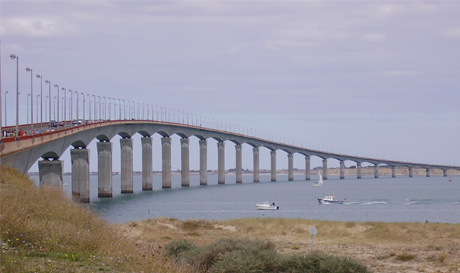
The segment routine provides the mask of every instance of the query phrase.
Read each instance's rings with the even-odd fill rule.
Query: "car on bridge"
[[[58,124],[57,124],[56,120],[51,120],[50,123],[50,127],[57,127]]]

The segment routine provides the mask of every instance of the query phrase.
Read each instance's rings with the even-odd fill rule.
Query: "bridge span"
[[[396,167],[407,167],[409,171],[409,176],[413,177],[413,168],[426,168],[426,175],[430,176],[431,169],[441,169],[446,177],[448,170],[460,170],[460,166],[438,165],[398,161],[348,155],[311,149],[264,139],[253,136],[216,129],[193,125],[172,122],[145,120],[111,120],[81,125],[29,136],[15,137],[3,137],[0,146],[0,164],[11,165],[25,174],[38,159],[40,185],[48,185],[62,187],[63,162],[59,159],[69,146],[73,147],[71,151],[72,181],[72,197],[79,202],[89,202],[89,151],[87,147],[92,140],[97,139],[98,169],[98,197],[112,197],[112,144],[111,140],[115,135],[120,135],[121,159],[121,193],[133,193],[133,151],[132,136],[140,133],[142,148],[142,190],[153,190],[152,163],[152,136],[156,133],[161,135],[162,155],[162,188],[171,188],[171,136],[175,134],[181,137],[181,185],[185,187],[190,185],[189,154],[189,137],[196,136],[199,140],[200,185],[207,185],[207,139],[213,139],[217,140],[218,162],[218,184],[225,184],[225,140],[234,143],[236,156],[236,183],[242,183],[242,144],[247,144],[251,146],[253,151],[253,182],[259,182],[259,148],[264,147],[270,150],[271,164],[271,181],[276,181],[276,151],[281,150],[287,153],[288,167],[288,180],[293,180],[294,174],[293,154],[297,153],[303,155],[305,159],[305,179],[309,181],[311,177],[310,156],[316,156],[322,159],[323,167],[323,178],[327,180],[327,159],[337,159],[340,164],[340,180],[345,178],[345,161],[356,162],[357,178],[362,178],[361,169],[362,163],[369,163],[374,165],[374,177],[379,178],[379,166],[385,165],[392,168],[392,177],[396,177]]]

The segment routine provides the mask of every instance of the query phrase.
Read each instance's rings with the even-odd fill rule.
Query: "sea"
[[[161,189],[161,175],[154,175],[154,191],[141,191],[142,175],[134,175],[134,194],[121,194],[120,175],[113,175],[113,198],[97,198],[97,175],[90,175],[90,204],[85,205],[110,223],[122,223],[160,217],[167,217],[185,220],[190,219],[221,220],[241,218],[293,218],[336,221],[417,222],[460,223],[460,176],[404,177],[364,177],[360,179],[351,176],[341,180],[336,176],[329,176],[322,187],[311,186],[319,178],[312,175],[312,180],[306,181],[303,175],[295,175],[294,181],[288,181],[287,175],[278,174],[276,182],[270,182],[270,174],[260,174],[260,182],[254,184],[252,175],[243,175],[243,183],[236,183],[235,175],[226,175],[226,185],[217,184],[217,175],[208,175],[208,186],[199,186],[199,175],[191,174],[190,187],[181,187],[180,175],[172,175],[172,189]],[[334,194],[338,200],[347,199],[346,204],[319,204],[318,198]],[[256,210],[256,203],[263,203],[264,201],[275,202],[280,210]],[[64,175],[64,191],[71,197],[71,175]],[[38,176],[30,176],[38,185]]]

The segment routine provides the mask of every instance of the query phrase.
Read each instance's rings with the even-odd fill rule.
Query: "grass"
[[[100,219],[87,209],[73,202],[63,194],[62,190],[43,187],[37,188],[28,177],[9,167],[0,166],[0,242],[1,246],[0,265],[0,272],[88,272],[97,271],[120,272],[149,272],[153,271],[162,272],[185,272],[186,270],[175,265],[161,255],[159,250],[160,246],[154,245],[139,247],[123,235],[119,230]]]

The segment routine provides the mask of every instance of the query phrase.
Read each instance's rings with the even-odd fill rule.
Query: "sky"
[[[9,59],[10,53],[19,56],[19,72],[21,96],[21,121],[26,122],[26,94],[30,92],[30,73],[24,69],[28,66],[53,84],[87,94],[123,99],[178,110],[236,125],[241,130],[251,131],[262,137],[332,152],[388,159],[439,164],[460,165],[460,106],[460,1],[235,1],[231,0],[141,1],[101,0],[49,1],[2,0],[0,4],[2,87],[3,102],[7,90],[7,125],[15,124],[14,94],[16,81],[16,62]],[[217,149],[213,140],[208,140],[208,168],[217,169]],[[198,169],[198,141],[191,137],[190,169]],[[154,170],[161,170],[160,139],[154,134]],[[173,170],[180,168],[179,137],[173,136]],[[233,143],[226,143],[226,169],[235,167]],[[252,149],[244,144],[243,168],[252,169]],[[261,149],[261,169],[270,169],[269,150]],[[277,168],[287,168],[287,155],[278,150]],[[119,145],[114,138],[114,170],[121,169],[116,161]],[[294,167],[304,169],[304,159],[295,154]],[[89,145],[93,167],[96,156],[95,141]],[[135,150],[140,158],[140,139],[134,138]],[[34,93],[40,89],[40,80],[33,78]],[[70,156],[63,155],[66,170],[70,169]],[[135,157],[134,170],[141,170],[140,159]],[[319,158],[312,158],[312,167],[321,165]],[[329,166],[338,166],[337,160],[330,160]]]

